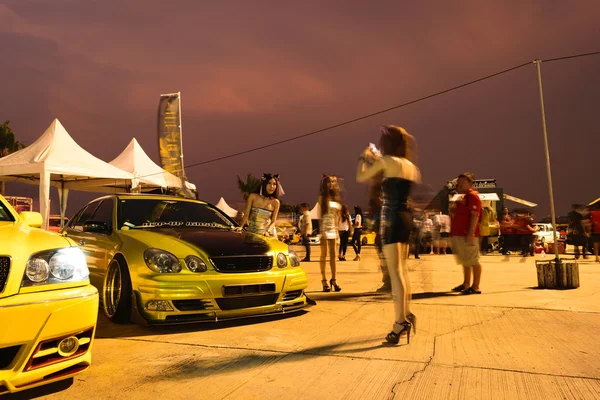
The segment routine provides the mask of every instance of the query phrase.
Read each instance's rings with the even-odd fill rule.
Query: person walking
[[[476,191],[471,188],[475,177],[470,173],[460,174],[457,180],[457,191],[464,195],[462,199],[457,201],[451,221],[451,231],[452,253],[454,254],[458,264],[462,265],[463,269],[463,283],[453,288],[452,291],[459,292],[466,295],[473,294],[481,294],[480,285],[482,271],[482,267],[479,260],[479,244],[478,240],[479,234],[478,224],[481,212],[481,201]]]
[[[351,217],[347,206],[343,203],[341,210],[341,215],[339,224],[338,228],[340,241],[339,248],[339,252],[338,261],[346,261],[345,257],[349,240],[352,223]]]
[[[310,262],[311,251],[310,244],[310,236],[312,233],[312,221],[311,216],[309,210],[309,205],[306,203],[302,203],[300,206],[300,210],[301,214],[299,222],[299,229],[302,236],[302,242],[305,248],[305,257],[300,261],[305,262]]]
[[[320,242],[321,255],[320,256],[320,268],[322,279],[323,292],[330,292],[332,288],[337,292],[341,291],[341,287],[337,284],[336,277],[336,242],[339,238],[338,228],[340,219],[341,204],[340,203],[340,188],[338,178],[334,175],[323,175],[321,180],[320,189],[319,203],[321,207],[320,230],[321,237]],[[331,278],[328,285],[326,274],[326,260],[328,253],[330,261]]]
[[[580,247],[582,248],[583,258],[587,259],[587,242],[590,235],[589,222],[589,217],[582,205],[574,204],[572,206],[572,211],[568,213],[569,225],[567,235],[567,244],[570,244],[574,246],[575,255],[575,259],[579,259],[581,254]]]
[[[360,261],[361,245],[361,239],[363,223],[363,217],[361,208],[358,206],[354,207],[355,216],[353,226],[353,230],[354,230],[351,243],[356,255],[353,261]]]
[[[411,236],[413,242],[414,250],[414,255],[415,259],[420,259],[420,255],[419,257],[422,241],[423,214],[421,210],[414,210],[414,212]]]
[[[392,330],[386,337],[386,341],[395,344],[399,343],[400,337],[406,335],[409,344],[411,328],[416,329],[416,317],[410,310],[410,301],[411,295],[407,261],[407,250],[412,224],[412,216],[408,204],[410,190],[415,183],[420,181],[420,171],[412,161],[412,153],[410,149],[414,147],[414,138],[401,127],[389,125],[380,127],[381,135],[380,143],[382,155],[380,156],[369,146],[364,150],[359,159],[356,178],[358,182],[367,182],[383,172],[382,191],[382,202],[380,228],[383,251],[390,276],[394,307],[394,322]]]

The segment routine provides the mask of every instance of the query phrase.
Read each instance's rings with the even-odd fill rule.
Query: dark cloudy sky
[[[546,59],[600,50],[600,1],[578,1],[372,1],[166,1],[0,0],[0,46],[2,50],[0,120],[9,119],[18,140],[31,144],[57,116],[79,145],[107,162],[120,153],[133,136],[157,162],[156,112],[160,93],[182,91],[184,162],[191,164],[285,139],[402,103],[539,58]],[[367,187],[354,181],[357,156],[370,141],[377,142],[379,124],[401,124],[418,139],[423,180],[436,190],[460,172],[471,171],[479,178],[496,178],[506,193],[539,203],[537,215],[548,214],[549,206],[536,72],[533,65],[426,101],[287,144],[186,170],[190,180],[198,186],[202,198],[214,203],[222,196],[231,203],[241,200],[235,176],[278,171],[288,195],[281,200],[291,203],[315,201],[321,172],[345,176],[345,201],[350,204],[366,204]],[[544,89],[557,212],[564,214],[572,202],[588,202],[600,195],[598,158],[600,98],[600,55],[542,64]],[[70,197],[69,215],[91,197],[74,191]],[[38,193],[36,188],[9,184],[8,194]]]

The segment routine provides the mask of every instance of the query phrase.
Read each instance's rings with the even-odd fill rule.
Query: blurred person
[[[422,237],[423,213],[419,210],[414,210],[414,214],[412,223],[411,237],[414,247],[414,253],[415,259],[420,259],[420,253]]]
[[[434,224],[438,233],[436,245],[436,254],[446,254],[447,249],[448,245],[448,241],[450,234],[450,217],[441,212],[434,216]]]
[[[343,203],[341,210],[341,215],[339,224],[338,228],[340,241],[339,248],[339,255],[338,257],[339,261],[346,261],[345,257],[349,240],[352,223],[351,217],[347,206]]]
[[[514,220],[512,216],[511,216],[507,207],[503,207],[502,214],[499,219],[500,229],[500,239],[499,237],[501,251],[503,255],[509,255],[509,249],[513,244],[513,239],[515,230],[514,227]]]
[[[300,206],[300,210],[301,214],[299,222],[299,229],[302,236],[302,242],[305,248],[305,257],[300,261],[305,262],[310,262],[311,249],[310,246],[310,236],[312,233],[312,221],[309,209],[309,205],[306,203],[302,203]]]
[[[482,267],[479,260],[479,220],[481,212],[481,201],[476,191],[471,188],[475,177],[469,172],[459,175],[457,182],[457,189],[458,193],[464,194],[463,199],[457,201],[451,222],[452,251],[457,261],[463,268],[463,283],[453,288],[452,291],[459,292],[466,295],[481,293],[480,286],[482,271]],[[471,284],[471,276],[473,276],[473,280]]]
[[[275,223],[278,216],[280,205],[279,197],[285,194],[279,181],[279,174],[264,173],[261,178],[259,185],[255,192],[248,196],[244,216],[241,222],[241,228],[248,226],[248,231],[254,233],[267,236],[276,235]]]
[[[491,231],[490,226],[495,218],[493,209],[487,204],[483,204],[481,211],[481,217],[479,223],[480,245],[480,253],[485,256],[489,250],[489,236],[491,235]]]
[[[381,238],[380,225],[380,218],[382,203],[382,186],[383,174],[379,172],[371,181],[369,189],[369,215],[371,215],[373,222],[373,228],[376,234],[375,239],[375,246],[377,250],[382,278],[382,285],[375,291],[380,292],[391,292],[392,287],[389,273],[383,252],[383,246]]]
[[[411,328],[416,329],[416,317],[410,310],[410,301],[411,295],[407,264],[408,244],[412,227],[412,220],[411,211],[408,204],[410,191],[414,184],[420,182],[420,171],[411,160],[411,149],[415,145],[413,137],[400,127],[390,125],[380,127],[381,134],[380,144],[382,156],[370,146],[365,149],[360,156],[357,171],[357,182],[364,182],[374,178],[379,174],[383,172],[380,230],[383,250],[391,281],[394,306],[394,324],[391,332],[386,336],[386,340],[391,343],[398,344],[401,336],[406,335],[409,344]]]
[[[353,261],[360,261],[361,245],[361,239],[363,224],[363,220],[362,209],[358,205],[354,207],[355,216],[353,226],[353,234],[351,244],[354,250],[356,256]]]
[[[422,222],[422,241],[423,246],[426,253],[428,246],[430,250],[430,254],[433,254],[433,228],[434,230],[433,222],[429,215],[425,213]]]
[[[341,291],[341,287],[337,284],[336,277],[336,242],[339,238],[338,229],[340,218],[341,207],[340,200],[340,189],[338,177],[334,175],[323,175],[321,180],[320,189],[319,203],[321,207],[320,230],[321,235],[320,244],[321,248],[320,265],[322,280],[323,291],[328,293],[332,289],[337,292]],[[329,282],[329,287],[326,276],[326,258],[329,253],[331,275],[332,277]]]
[[[573,204],[571,212],[568,213],[569,225],[567,235],[567,244],[570,244],[574,246],[575,255],[575,259],[579,259],[581,254],[580,247],[582,247],[583,258],[587,259],[587,242],[590,235],[589,222],[589,217],[582,205]]]
[[[591,226],[590,228],[591,234],[590,240],[591,240],[593,246],[593,250],[595,257],[595,262],[600,262],[599,254],[600,244],[600,203],[595,203],[598,204],[594,206],[589,213],[589,218]]]

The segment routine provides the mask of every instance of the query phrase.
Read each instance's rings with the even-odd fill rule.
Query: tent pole
[[[544,144],[546,167],[548,184],[550,203],[550,207],[553,231],[554,248],[556,264],[560,263],[556,230],[556,218],[554,204],[553,187],[552,183],[551,168],[548,142],[546,121],[541,74],[541,60],[537,59],[532,62],[536,65],[541,111]]]

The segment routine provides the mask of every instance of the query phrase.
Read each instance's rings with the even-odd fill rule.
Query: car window
[[[0,221],[8,221],[12,222],[16,220],[14,218],[13,216],[8,210],[4,204],[5,203],[0,202]]]
[[[230,229],[237,225],[234,221],[219,210],[207,204],[198,202],[182,201],[175,199],[120,199],[119,204],[117,221],[120,229],[124,227],[137,228],[184,227],[199,228]]]
[[[107,198],[102,201],[100,205],[96,209],[94,215],[90,219],[94,221],[98,221],[106,223],[108,227],[112,230],[113,205],[113,198]]]
[[[100,203],[100,201],[94,201],[86,206],[79,214],[76,218],[73,218],[72,224],[69,224],[69,227],[75,230],[79,231],[83,231],[83,223],[91,219],[91,217]]]

